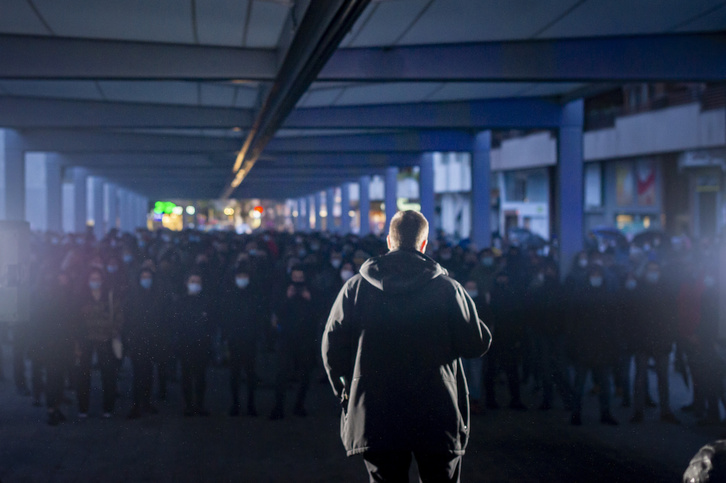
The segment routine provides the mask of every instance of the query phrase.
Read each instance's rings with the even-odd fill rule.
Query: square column
[[[562,118],[558,136],[558,161],[556,179],[556,191],[557,197],[556,204],[555,223],[559,244],[560,268],[560,275],[564,278],[570,270],[571,264],[577,253],[583,249],[583,224],[584,216],[583,212],[584,196],[583,163],[583,139],[584,101],[580,99],[567,103],[562,109]]]
[[[87,173],[85,169],[76,167],[72,168],[72,179],[74,200],[73,205],[74,209],[73,224],[73,231],[78,234],[85,234],[88,216],[87,209]]]
[[[0,129],[0,219],[15,221],[25,221],[25,159],[21,135],[16,131],[8,129]]]
[[[471,240],[476,246],[478,250],[491,246],[491,183],[490,179],[491,167],[490,157],[491,147],[491,131],[485,131],[477,134],[474,140],[473,149],[471,155],[472,197],[472,229]]]
[[[106,209],[105,218],[108,231],[115,228],[118,229],[118,222],[119,206],[116,186],[110,183],[106,183],[104,186],[105,190],[105,203]]]
[[[364,176],[359,179],[359,205],[360,219],[359,236],[365,236],[370,234],[370,176]]]
[[[397,195],[398,181],[397,183],[398,168],[394,166],[386,167],[385,180],[385,197],[384,201],[385,205],[386,223],[389,227],[391,220],[398,210],[397,205]]]
[[[316,199],[315,195],[311,195],[307,197],[307,230],[314,231],[317,224],[317,220],[318,216],[317,211]]]
[[[427,220],[429,224],[429,240],[432,241],[435,237],[435,203],[434,180],[434,153],[424,153],[421,157],[419,166],[420,170],[419,175],[419,197],[421,208],[421,212]]]
[[[335,200],[335,188],[329,188],[326,192],[326,210],[327,214],[326,219],[326,232],[332,233],[336,231],[335,222],[334,212]]]
[[[323,218],[321,215],[323,204],[323,195],[322,191],[315,194],[315,231],[323,231]]]
[[[344,183],[341,187],[341,222],[339,230],[341,234],[346,235],[350,233],[350,183]]]
[[[47,154],[46,160],[46,228],[51,231],[60,232],[63,230],[62,225],[63,214],[62,210],[63,204],[63,197],[62,193],[63,187],[62,171],[60,161],[56,155],[52,154]]]
[[[94,176],[91,179],[91,189],[93,200],[93,211],[92,215],[94,223],[94,234],[97,240],[101,240],[104,236],[106,231],[105,226],[104,211],[105,213],[104,194],[104,179]]]
[[[130,194],[127,190],[123,189],[118,189],[119,204],[119,208],[120,228],[123,232],[128,232],[132,231],[132,224],[130,220]]]

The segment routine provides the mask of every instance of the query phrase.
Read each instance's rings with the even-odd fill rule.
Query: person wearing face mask
[[[191,273],[186,280],[186,292],[177,302],[173,318],[176,332],[176,345],[177,353],[181,363],[182,389],[185,408],[184,416],[206,416],[210,414],[204,405],[206,389],[206,373],[211,357],[211,346],[212,328],[209,318],[208,298],[203,289],[202,277],[197,273]]]
[[[616,391],[622,398],[622,407],[630,407],[632,403],[632,396],[630,374],[631,363],[633,358],[632,323],[632,317],[636,312],[639,303],[638,294],[639,282],[634,272],[628,272],[617,295],[617,317],[614,326],[617,333],[617,360],[614,370],[614,380]]]
[[[304,406],[305,400],[310,383],[310,376],[316,360],[316,340],[318,333],[317,313],[312,293],[306,281],[306,275],[301,265],[292,269],[289,283],[283,300],[275,310],[274,324],[278,332],[278,371],[276,383],[275,405],[270,415],[271,421],[284,418],[284,406],[285,394],[291,374],[298,374],[300,383],[294,407],[293,414],[302,417],[306,416],[307,412]]]
[[[646,264],[643,280],[638,291],[639,301],[633,324],[635,332],[633,337],[635,357],[634,412],[631,422],[636,423],[642,422],[644,418],[644,411],[647,395],[647,379],[648,361],[652,358],[655,363],[658,386],[660,413],[660,421],[677,425],[679,422],[671,411],[669,384],[669,359],[677,334],[675,294],[661,277],[661,264],[651,261]]]
[[[600,423],[608,425],[618,425],[610,412],[610,374],[616,358],[616,339],[612,324],[616,311],[614,296],[605,286],[604,271],[599,265],[592,265],[587,272],[587,284],[582,290],[581,295],[574,302],[570,321],[572,325],[569,330],[570,338],[568,342],[569,353],[575,368],[571,424],[577,426],[582,425],[582,400],[587,375],[590,371],[593,377],[600,385],[599,401],[600,405]]]
[[[497,260],[491,248],[486,248],[479,253],[479,264],[470,271],[468,278],[476,281],[479,292],[488,301],[491,290],[494,283],[495,275],[498,269],[498,265]]]
[[[131,289],[125,304],[124,338],[132,365],[133,379],[133,405],[128,415],[129,420],[140,417],[144,411],[155,415],[158,411],[151,403],[151,395],[153,380],[153,366],[157,359],[162,343],[162,334],[164,311],[164,301],[158,286],[155,282],[155,273],[150,269],[144,269],[139,273],[138,284]],[[159,373],[163,371],[160,366]]]
[[[521,380],[519,368],[522,356],[525,312],[522,302],[522,294],[512,280],[508,271],[499,271],[496,276],[495,283],[491,291],[490,311],[492,318],[491,331],[497,342],[487,354],[485,380],[486,405],[487,409],[498,409],[499,405],[496,398],[496,382],[498,374],[502,371],[506,374],[509,389],[510,401],[509,408],[521,411],[528,410],[521,400]]]
[[[79,364],[77,397],[80,417],[85,418],[88,414],[90,400],[91,370],[92,360],[95,353],[101,374],[103,397],[103,418],[110,418],[115,405],[118,361],[113,348],[113,340],[120,338],[123,318],[120,301],[116,294],[104,285],[104,272],[98,269],[92,269],[89,274],[86,287],[81,291],[80,306],[80,327],[76,344],[76,354]]]
[[[697,378],[701,381],[703,397],[706,404],[705,418],[698,422],[702,425],[716,425],[721,422],[719,405],[720,397],[724,392],[724,372],[723,364],[718,355],[719,349],[717,341],[719,340],[719,316],[720,306],[718,277],[716,270],[708,269],[702,279],[703,290],[701,299],[700,322],[693,338],[694,350],[692,360],[692,369],[694,380]]]
[[[546,261],[538,277],[539,281],[531,287],[527,297],[527,306],[534,338],[540,344],[539,359],[536,363],[541,369],[543,395],[540,410],[548,410],[552,408],[554,386],[556,386],[565,408],[572,408],[572,387],[564,360],[566,325],[566,301],[564,291],[559,279],[557,266],[553,261]]]
[[[38,361],[45,369],[45,382],[44,386],[48,416],[48,424],[54,426],[66,420],[60,409],[61,404],[64,394],[64,376],[67,362],[73,351],[73,329],[78,317],[76,300],[67,274],[48,270],[31,307],[31,320],[38,335]],[[32,389],[36,389],[36,381],[34,380]],[[36,360],[33,367],[34,373]]]
[[[342,283],[340,287],[342,288],[342,284],[346,283],[346,282],[356,274],[354,264],[347,262],[341,266],[340,271],[340,279]]]
[[[255,393],[257,378],[256,369],[256,356],[260,317],[260,299],[258,291],[250,283],[250,271],[246,265],[240,265],[235,271],[233,282],[224,293],[221,304],[220,324],[222,328],[222,338],[226,342],[229,353],[229,370],[232,405],[229,412],[230,416],[238,416],[240,412],[240,397],[241,373],[244,368],[247,382],[247,415],[256,417]]]

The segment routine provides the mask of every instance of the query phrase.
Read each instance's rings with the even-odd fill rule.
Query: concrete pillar
[[[424,153],[421,157],[419,166],[420,170],[419,175],[419,196],[421,208],[421,212],[427,220],[429,224],[429,240],[433,240],[435,236],[435,203],[434,180],[434,164],[433,153]]]
[[[491,246],[491,194],[491,164],[490,160],[491,144],[491,131],[485,131],[477,134],[474,139],[473,149],[471,154],[472,198],[472,227],[471,240],[479,250]]]
[[[105,212],[106,225],[109,231],[114,228],[118,229],[118,219],[119,207],[116,186],[110,183],[106,183],[104,187],[105,189],[105,198],[106,214]]]
[[[323,192],[319,192],[315,194],[315,208],[316,206],[315,215],[315,231],[323,231],[323,217],[320,215],[323,210]]]
[[[87,172],[84,168],[74,167],[72,170],[72,178],[74,198],[73,206],[74,208],[74,215],[73,232],[80,234],[85,233],[88,218],[87,207]]]
[[[25,159],[21,135],[18,132],[10,129],[0,129],[0,219],[4,220],[19,221],[25,221],[25,190],[26,186],[25,179]]]
[[[384,197],[386,220],[386,225],[389,226],[391,220],[398,210],[397,205],[397,189],[398,185],[397,180],[398,172],[398,168],[394,166],[386,167],[385,182],[385,199]]]
[[[92,215],[94,223],[94,234],[97,240],[101,240],[105,236],[106,230],[104,212],[105,214],[104,191],[104,180],[94,175],[91,179],[91,189],[93,200],[93,211]]]
[[[575,256],[583,247],[583,224],[584,216],[583,212],[584,196],[583,163],[583,137],[584,101],[580,99],[568,103],[563,107],[561,124],[558,136],[558,162],[556,178],[556,211],[555,215],[559,248],[561,277],[565,277]]]
[[[304,204],[304,198],[298,198],[295,202],[296,204],[297,216],[295,220],[295,231],[304,231],[304,213],[305,209]]]
[[[325,220],[326,224],[326,232],[332,233],[336,232],[335,219],[334,215],[335,199],[335,188],[329,188],[326,192],[326,209],[327,215]]]
[[[350,183],[344,183],[341,187],[341,222],[339,230],[340,234],[346,235],[350,233],[350,214],[349,216],[350,208]]]
[[[63,204],[63,197],[62,193],[63,187],[62,170],[60,161],[56,155],[48,155],[46,159],[46,226],[47,230],[58,232],[63,231],[62,222],[63,214],[62,210]]]
[[[119,211],[120,227],[121,231],[126,232],[132,231],[129,214],[130,208],[130,194],[127,190],[118,188],[119,207]]]
[[[359,236],[365,236],[370,234],[370,176],[364,176],[359,179],[359,201],[360,223]]]

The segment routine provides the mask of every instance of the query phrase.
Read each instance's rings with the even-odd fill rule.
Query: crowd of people
[[[15,388],[41,406],[44,396],[50,425],[56,425],[66,419],[60,408],[74,390],[79,418],[88,418],[92,389],[92,370],[100,371],[103,417],[112,417],[118,393],[118,373],[125,357],[130,360],[133,375],[131,419],[156,413],[155,400],[166,401],[169,381],[180,379],[184,417],[209,415],[205,400],[208,366],[221,364],[229,370],[230,416],[241,415],[244,400],[247,415],[256,417],[259,353],[274,350],[277,359],[273,406],[268,418],[275,420],[286,417],[285,397],[292,382],[297,385],[292,414],[306,416],[306,396],[312,379],[321,373],[320,339],[331,306],[344,283],[356,274],[366,259],[387,252],[384,237],[309,233],[262,232],[249,235],[189,230],[122,233],[113,230],[99,242],[90,235],[35,234],[31,248],[31,321],[11,327]],[[655,367],[660,421],[678,424],[669,401],[669,372],[672,365],[693,383],[693,403],[688,407],[707,423],[718,423],[724,390],[718,336],[718,279],[717,248],[705,242],[694,247],[659,245],[632,248],[624,257],[608,246],[579,253],[566,276],[561,276],[556,251],[522,246],[478,250],[465,243],[453,243],[441,235],[430,243],[427,253],[464,286],[494,337],[490,352],[483,358],[464,361],[474,413],[497,410],[506,397],[511,410],[529,410],[521,393],[525,386],[536,389],[538,409],[548,410],[558,403],[570,411],[572,425],[582,425],[583,394],[589,374],[599,397],[601,424],[616,425],[609,406],[616,400],[632,410],[631,423],[643,422],[648,407],[653,405],[647,371]],[[505,377],[508,393],[496,395]]]

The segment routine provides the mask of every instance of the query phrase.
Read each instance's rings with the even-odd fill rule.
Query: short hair
[[[726,480],[726,440],[717,440],[702,447],[691,460],[683,476],[683,483],[699,483],[718,482]]]
[[[416,211],[410,210],[405,211],[400,211],[395,214],[391,220],[389,230],[390,242],[392,248],[407,248],[418,249],[424,241],[428,238],[429,226],[428,222],[422,214]]]

